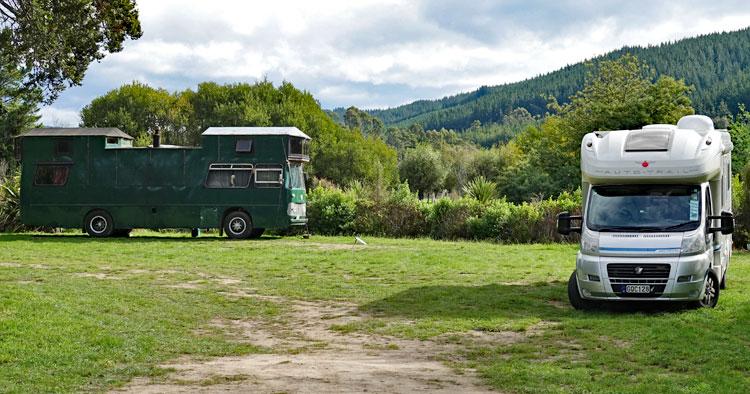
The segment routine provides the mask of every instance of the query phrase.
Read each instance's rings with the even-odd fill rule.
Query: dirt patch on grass
[[[353,237],[351,243],[332,243],[310,242],[294,241],[284,242],[285,245],[291,246],[307,248],[313,247],[319,250],[356,250],[379,249],[385,249],[392,248],[392,246],[386,245],[374,245],[369,243],[365,245],[355,242]]]
[[[483,393],[492,391],[479,384],[473,370],[455,370],[440,361],[450,359],[457,346],[438,339],[431,341],[408,340],[385,336],[360,333],[347,333],[331,330],[331,326],[342,326],[365,319],[355,304],[293,301],[275,297],[257,296],[262,299],[283,303],[288,313],[272,321],[253,321],[216,319],[211,322],[211,329],[219,329],[233,336],[239,341],[247,342],[266,349],[266,353],[204,360],[180,359],[162,366],[174,370],[164,380],[156,381],[137,379],[119,391],[132,393],[217,392],[291,393],[310,392],[388,392],[392,393],[411,392],[451,393],[460,392]],[[508,343],[524,339],[523,334],[515,333],[471,333],[466,337],[484,343]],[[234,292],[230,296],[251,297],[255,295],[243,292]]]
[[[100,280],[119,280],[123,279],[123,278],[105,273],[74,273],[73,275],[78,277],[87,278],[92,278]]]
[[[46,265],[40,264],[23,264],[12,262],[0,262],[0,267],[7,268],[23,268],[44,269],[50,269],[51,267]]]
[[[176,289],[193,290],[200,289],[201,287],[201,282],[199,281],[190,281],[192,282],[187,282],[174,284],[170,284],[164,285],[164,287],[169,288]]]

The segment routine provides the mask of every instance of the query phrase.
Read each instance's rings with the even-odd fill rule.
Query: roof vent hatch
[[[626,152],[665,152],[669,150],[672,141],[673,131],[669,130],[650,130],[648,131],[643,131],[631,132],[626,139],[624,148]]]

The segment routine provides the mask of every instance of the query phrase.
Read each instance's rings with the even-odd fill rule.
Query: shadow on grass
[[[568,304],[566,283],[559,281],[526,284],[493,284],[481,286],[466,286],[444,285],[414,287],[373,302],[360,306],[362,311],[383,317],[401,317],[409,319],[451,318],[472,319],[504,318],[513,319],[536,318],[544,320],[558,320],[566,317],[591,315],[639,313],[652,314],[676,312],[686,309],[686,303],[670,302],[609,302],[589,311],[577,311]]]
[[[185,242],[208,241],[223,241],[244,242],[251,241],[258,242],[276,240],[285,238],[277,235],[265,235],[259,239],[235,240],[231,240],[225,236],[213,235],[205,235],[195,238],[177,233],[173,234],[166,234],[162,236],[146,235],[133,235],[126,237],[94,238],[86,234],[80,234],[62,233],[60,234],[3,234],[1,239],[3,242],[24,241],[28,241],[56,243],[83,243],[94,242],[98,243],[102,242],[115,243],[144,242]]]

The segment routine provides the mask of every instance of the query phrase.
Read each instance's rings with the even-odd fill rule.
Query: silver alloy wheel
[[[228,229],[232,234],[236,235],[240,235],[244,233],[247,226],[246,222],[243,218],[239,217],[235,217],[230,220],[229,224]]]
[[[108,226],[107,219],[100,215],[92,217],[89,223],[89,228],[90,226],[91,231],[97,234],[101,234],[105,232]]]
[[[715,282],[712,275],[708,275],[705,282],[705,287],[704,296],[702,300],[702,306],[712,306],[715,301],[716,295],[716,291]]]

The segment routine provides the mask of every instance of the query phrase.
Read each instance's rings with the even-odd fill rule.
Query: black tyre
[[[695,307],[708,308],[714,308],[718,304],[720,289],[720,284],[714,273],[710,272],[705,278],[704,287],[705,285],[704,293],[701,299],[695,302]]]
[[[569,279],[567,290],[568,290],[568,296],[570,304],[577,310],[587,310],[591,309],[596,306],[595,302],[590,300],[583,299],[580,294],[577,281],[576,270],[571,275]]]
[[[245,212],[239,211],[234,211],[227,215],[224,220],[224,231],[230,239],[244,239],[250,237],[253,231],[252,222],[249,216]]]
[[[89,213],[84,220],[84,225],[87,233],[93,237],[108,237],[112,235],[114,231],[114,224],[111,215],[107,212],[103,210],[96,210]]]
[[[722,278],[720,285],[720,290],[725,290],[726,288],[726,270],[725,270],[723,275]]]
[[[253,239],[257,239],[261,238],[261,237],[265,231],[265,229],[263,228],[255,228],[251,231],[250,238]]]

